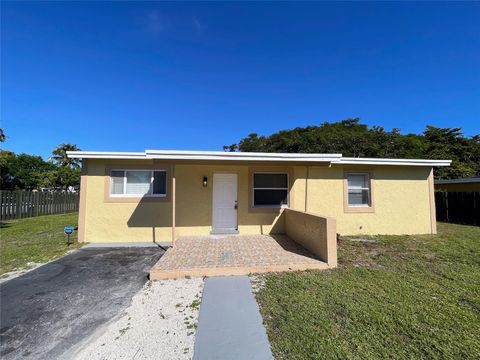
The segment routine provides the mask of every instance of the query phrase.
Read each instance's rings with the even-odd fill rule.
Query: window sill
[[[166,196],[166,194],[160,195],[143,195],[139,194],[125,195],[118,195],[110,194],[109,197],[112,198],[165,198]]]
[[[268,209],[278,209],[289,208],[289,206],[287,205],[282,206],[270,205],[256,205],[258,206],[253,206],[254,209],[258,208],[263,209],[267,208]]]
[[[160,196],[145,196],[139,195],[127,196],[121,195],[123,196],[107,195],[104,200],[105,203],[129,203],[152,202],[168,202],[171,200],[166,195]]]
[[[347,206],[344,208],[344,212],[347,213],[374,213],[375,211],[373,206]]]
[[[255,206],[249,208],[249,213],[281,213],[284,209],[288,209],[289,207],[290,206],[285,206],[281,207],[277,206]]]

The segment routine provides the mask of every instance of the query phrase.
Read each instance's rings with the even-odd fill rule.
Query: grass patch
[[[201,299],[199,298],[195,298],[197,299],[194,299],[192,303],[188,306],[193,310],[199,310],[201,302]]]
[[[72,236],[73,244],[67,247],[66,236],[63,231],[64,226],[69,225],[77,226],[78,213],[70,213],[67,214],[42,216],[2,222],[0,226],[0,275],[10,271],[24,269],[29,267],[28,263],[43,263],[61,256],[71,249],[79,247],[76,231]]]
[[[365,237],[368,241],[357,241],[356,237],[348,238],[341,241],[338,248],[339,268],[334,270],[301,272],[265,275],[265,286],[256,294],[276,359],[361,359],[478,358],[480,349],[480,228],[450,224],[438,224],[438,235]]]

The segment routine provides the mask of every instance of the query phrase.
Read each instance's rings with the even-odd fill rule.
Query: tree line
[[[452,159],[452,167],[436,168],[435,177],[441,179],[448,179],[472,176],[480,176],[480,135],[465,137],[460,128],[442,128],[427,126],[422,134],[402,134],[397,127],[388,132],[381,126],[368,127],[357,118],[331,123],[326,122],[316,126],[298,127],[293,129],[280,131],[268,136],[252,133],[235,144],[224,146],[224,151],[306,153],[340,153],[348,157],[414,158],[435,159]],[[19,154],[4,150],[0,150],[0,189],[5,190],[23,189],[28,190],[45,188],[54,189],[67,189],[78,186],[80,181],[80,160],[67,158],[66,152],[80,150],[75,144],[61,144],[53,150],[50,158],[46,161],[41,157],[23,153]],[[4,142],[6,138],[4,132],[0,128],[0,142]]]
[[[0,189],[5,190],[13,190],[56,189],[67,190],[73,187],[77,187],[80,182],[80,163],[78,159],[69,159],[66,152],[79,150],[77,146],[73,144],[61,144],[53,150],[50,158],[46,161],[41,157],[23,153],[19,154],[4,150],[0,150]],[[3,131],[0,131],[0,141],[4,143],[5,137]]]
[[[449,179],[473,176],[480,176],[480,135],[465,137],[460,128],[440,128],[432,126],[427,126],[422,134],[402,134],[397,127],[388,132],[382,126],[374,126],[370,128],[366,124],[362,124],[359,118],[354,118],[332,123],[325,122],[317,126],[298,127],[293,129],[280,131],[268,136],[252,133],[235,144],[223,146],[225,151],[265,152],[310,153],[340,153],[347,157],[411,158],[434,159],[452,159],[452,167],[436,168],[435,177],[441,179]]]

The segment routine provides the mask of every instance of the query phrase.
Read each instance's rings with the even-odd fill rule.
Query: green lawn
[[[480,359],[480,227],[445,224],[438,224],[439,235],[368,237],[373,242],[359,242],[350,238],[342,240],[339,245],[339,269],[324,271],[313,271],[268,275],[264,277],[265,286],[257,295],[274,354],[277,359],[465,359]]]
[[[70,250],[79,246],[76,237],[76,232],[71,236],[75,243],[67,247],[66,240],[66,236],[63,232],[64,226],[69,225],[77,226],[78,213],[71,213],[69,214],[54,215],[35,217],[10,221],[5,221],[0,224],[0,275],[13,270],[28,268],[28,263],[43,263],[58,257]]]

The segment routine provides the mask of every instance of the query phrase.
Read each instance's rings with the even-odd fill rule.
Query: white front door
[[[229,233],[236,232],[237,228],[237,174],[231,174],[215,173],[213,176],[213,183],[212,226],[212,233]]]

